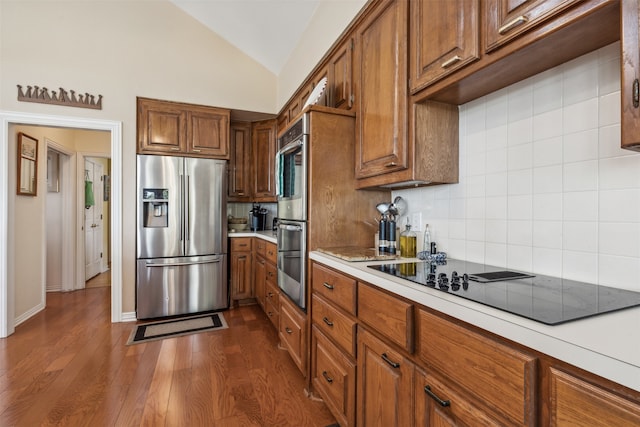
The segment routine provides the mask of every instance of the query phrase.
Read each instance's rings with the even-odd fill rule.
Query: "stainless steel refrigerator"
[[[223,309],[228,307],[227,261],[226,192],[226,161],[222,160],[148,155],[137,155],[137,233],[136,314],[139,319],[171,316]]]

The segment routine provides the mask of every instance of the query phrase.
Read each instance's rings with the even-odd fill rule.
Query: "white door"
[[[103,249],[103,166],[99,163],[87,158],[85,161],[85,223],[84,227],[85,235],[85,281],[93,277],[101,272]],[[93,204],[89,203],[89,193],[93,193]]]

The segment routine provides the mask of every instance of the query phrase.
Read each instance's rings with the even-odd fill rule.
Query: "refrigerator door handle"
[[[190,198],[190,176],[185,174],[185,182],[186,180],[184,193],[185,201],[185,236],[184,240],[189,242],[190,232],[190,221],[191,211],[190,213],[191,208],[190,203],[191,203]]]
[[[209,264],[218,263],[222,260],[220,259],[216,259],[212,260],[209,260],[189,262],[164,263],[158,263],[148,262],[144,265],[147,267],[165,267],[184,266],[200,264]]]
[[[179,222],[180,230],[180,239],[182,243],[182,247],[184,248],[184,239],[185,241],[184,230],[183,221],[184,213],[185,199],[184,201],[185,196],[184,189],[184,175],[180,174],[180,215],[181,217]]]

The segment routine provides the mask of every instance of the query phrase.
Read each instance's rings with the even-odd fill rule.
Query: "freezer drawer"
[[[136,297],[137,305],[136,310],[138,319],[152,318],[195,313],[228,308],[228,289],[226,267],[227,263],[226,255],[215,255],[213,256],[185,257],[154,259],[142,259],[137,261],[137,293]]]

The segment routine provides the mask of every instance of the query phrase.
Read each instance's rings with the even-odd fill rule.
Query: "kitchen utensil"
[[[390,204],[391,203],[387,203],[383,202],[381,203],[379,203],[376,205],[376,209],[383,215],[384,215],[388,212]]]

